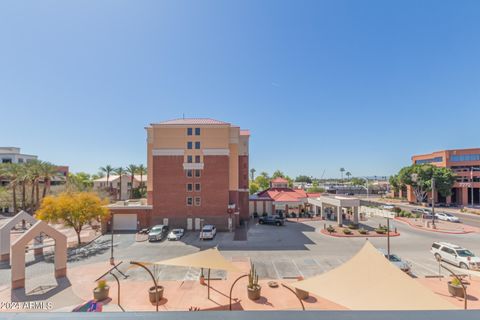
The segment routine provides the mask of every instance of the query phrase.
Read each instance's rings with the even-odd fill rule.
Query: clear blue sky
[[[1,1],[0,6],[0,146],[20,146],[24,152],[39,155],[41,159],[71,166],[72,171],[96,172],[99,166],[110,164],[117,166],[145,162],[146,148],[144,127],[150,123],[178,117],[209,117],[231,122],[251,130],[251,165],[259,172],[280,169],[293,176],[303,173],[315,176],[339,176],[339,168],[344,167],[354,175],[389,175],[410,162],[410,155],[448,148],[479,147],[480,93],[480,1],[340,1],[256,0],[244,1],[141,1],[45,1]]]

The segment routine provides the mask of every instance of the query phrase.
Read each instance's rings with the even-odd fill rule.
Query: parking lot
[[[261,278],[282,279],[294,278],[301,276],[306,278],[323,273],[342,264],[354,255],[363,245],[365,238],[336,238],[321,234],[318,230],[324,227],[324,221],[311,221],[303,223],[288,222],[285,226],[259,225],[252,221],[249,226],[247,241],[234,241],[234,233],[218,232],[214,240],[199,240],[198,232],[187,232],[180,241],[136,242],[134,233],[114,234],[114,256],[116,261],[124,261],[120,269],[129,275],[130,279],[147,279],[148,275],[140,269],[128,269],[130,261],[159,261],[195,252],[199,250],[217,246],[226,257],[235,261],[250,261],[254,263]],[[413,275],[420,278],[429,275],[438,275],[438,264],[429,250],[433,241],[445,241],[463,246],[476,253],[480,253],[480,237],[479,233],[458,235],[443,234],[416,230],[402,223],[392,222],[393,227],[398,229],[400,236],[391,238],[391,252],[411,263]],[[108,261],[110,254],[109,245],[110,235],[104,235],[91,244],[91,248],[86,247],[83,254],[79,253],[69,260],[69,268],[85,264]],[[155,274],[159,280],[189,280],[198,278],[201,271],[197,269],[158,265],[155,269]],[[32,257],[27,258],[27,274],[32,277],[31,284],[35,284],[35,278],[45,274],[50,274],[53,267],[51,260],[34,262]],[[10,268],[0,268],[0,287],[7,288],[10,278]],[[370,241],[379,249],[387,249],[387,238],[371,238]],[[366,223],[377,227],[379,223],[386,224],[383,218],[372,218]],[[212,278],[224,278],[225,274],[221,271],[212,271]]]

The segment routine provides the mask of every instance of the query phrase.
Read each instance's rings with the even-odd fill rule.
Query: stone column
[[[467,187],[462,187],[461,190],[461,194],[462,196],[461,201],[461,205],[466,206],[469,204],[468,201],[468,192],[469,188]]]
[[[340,226],[341,227],[343,223],[342,211],[342,207],[341,206],[337,206],[339,207],[336,207],[337,217],[338,226]]]
[[[353,222],[356,224],[360,223],[359,222],[359,208],[355,206],[354,208],[353,206]]]

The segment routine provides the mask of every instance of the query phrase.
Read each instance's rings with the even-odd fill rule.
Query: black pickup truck
[[[259,224],[269,224],[279,226],[283,226],[285,223],[285,218],[278,216],[263,216],[265,217],[260,217],[258,221]]]

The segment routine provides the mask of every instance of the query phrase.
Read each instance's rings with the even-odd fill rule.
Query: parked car
[[[151,228],[148,234],[148,241],[159,241],[164,239],[168,232],[168,226],[162,225],[155,225],[155,226]]]
[[[214,238],[216,234],[216,227],[213,225],[204,225],[200,233],[200,238],[201,240],[210,239],[214,239]]]
[[[480,258],[470,251],[460,246],[449,243],[443,242],[434,242],[432,245],[431,250],[438,262],[439,261],[444,261],[452,264],[464,269],[480,270]]]
[[[443,212],[439,212],[435,214],[435,217],[440,220],[452,222],[459,223],[460,221],[461,220],[457,217],[449,213]]]
[[[391,205],[382,205],[382,207],[380,208],[387,210],[392,210],[396,207],[395,206]]]
[[[181,239],[182,236],[183,238],[184,233],[184,229],[174,229],[168,234],[167,239],[167,240],[172,241],[176,241]]]
[[[259,218],[258,224],[269,224],[279,226],[283,226],[285,223],[285,218],[276,215],[274,216],[267,216]]]
[[[403,260],[398,256],[394,254],[393,255],[391,252],[389,261],[401,270],[407,273],[410,273],[411,269],[411,265],[407,262]],[[388,252],[382,249],[379,249],[379,250],[388,260]]]

